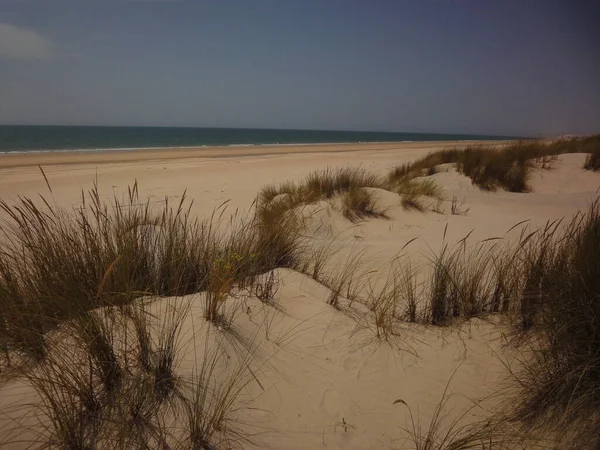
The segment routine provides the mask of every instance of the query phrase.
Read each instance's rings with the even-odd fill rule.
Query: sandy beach
[[[162,148],[135,149],[131,150],[87,151],[34,152],[18,153],[7,153],[0,155],[0,168],[40,165],[100,164],[109,162],[116,163],[155,160],[174,160],[183,159],[262,156],[307,153],[319,153],[396,150],[401,149],[408,153],[412,150],[434,149],[454,147],[465,144],[461,141],[430,141],[432,142],[382,143],[358,143],[283,145],[262,145],[214,147]],[[499,143],[503,141],[488,141],[470,141],[469,144],[480,145]]]
[[[236,332],[258,347],[262,356],[256,374],[261,384],[251,384],[244,391],[244,406],[235,419],[256,434],[257,446],[278,449],[349,449],[412,448],[405,429],[410,426],[407,404],[419,425],[427,427],[449,381],[452,398],[444,414],[446,424],[459,417],[467,424],[487,417],[496,404],[492,400],[465,413],[465,408],[496,394],[508,377],[506,363],[514,358],[503,337],[510,326],[500,318],[474,319],[448,329],[410,323],[401,327],[400,338],[393,346],[375,339],[370,327],[326,303],[331,290],[301,272],[288,269],[275,269],[280,285],[275,298],[283,308],[268,315],[265,305],[253,297],[244,298],[245,312],[235,321]],[[96,153],[55,153],[0,156],[0,198],[10,205],[27,196],[38,202],[40,192],[53,206],[74,207],[81,204],[81,191],[91,190],[95,181],[103,198],[124,197],[128,187],[137,181],[141,199],[161,208],[167,197],[176,204],[184,193],[193,202],[192,213],[201,218],[209,217],[214,209],[226,204],[227,215],[249,216],[260,189],[267,185],[301,180],[312,171],[327,168],[355,167],[383,175],[399,164],[415,160],[433,150],[460,145],[455,142],[430,142],[211,149],[157,150]],[[402,207],[397,194],[378,189],[376,193],[380,205],[386,209],[386,218],[374,218],[352,223],[340,214],[338,200],[323,200],[312,206],[305,232],[312,243],[329,240],[339,247],[327,266],[331,271],[343,266],[353,255],[360,254],[371,274],[371,286],[380,285],[391,263],[401,255],[419,268],[447,242],[453,245],[466,236],[474,244],[493,237],[504,237],[515,224],[524,223],[532,229],[586,209],[597,195],[600,174],[582,169],[585,154],[576,153],[559,156],[550,169],[532,168],[530,193],[488,192],[474,186],[470,179],[447,165],[428,178],[442,189],[444,200],[428,202],[423,212]],[[31,398],[31,393],[18,382],[3,385],[0,404],[3,409]],[[185,334],[198,327],[205,327],[194,293],[192,314],[184,323]],[[198,348],[187,349],[182,359],[181,372],[192,371]],[[272,332],[287,337],[279,342],[260,330],[265,320],[271,320]],[[152,310],[161,312],[170,299],[157,300]],[[450,213],[453,197],[461,204],[458,214]],[[5,417],[1,423],[7,437],[11,422]],[[368,305],[356,305],[357,311],[367,314]],[[51,188],[51,193],[38,166],[42,166]],[[18,444],[2,448],[23,448]]]
[[[0,155],[0,193],[5,200],[18,196],[36,196],[38,192],[48,191],[38,166],[42,166],[51,182],[54,195],[59,204],[73,204],[79,200],[79,190],[89,188],[97,175],[102,194],[111,196],[114,189],[124,189],[136,179],[145,195],[160,202],[165,196],[180,195],[186,190],[190,198],[196,198],[203,213],[207,213],[223,201],[230,200],[232,206],[243,208],[249,207],[261,188],[267,184],[299,179],[313,170],[331,166],[357,165],[381,171],[423,155],[428,151],[459,146],[461,142],[337,144],[329,145],[222,147],[185,149],[156,149],[125,151],[87,152],[58,152],[14,154]],[[482,144],[493,144],[489,140]]]

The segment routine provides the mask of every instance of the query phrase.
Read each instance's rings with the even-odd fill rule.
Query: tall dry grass
[[[337,195],[342,195],[342,212],[345,217],[354,222],[367,217],[386,217],[386,211],[379,206],[375,198],[375,193],[364,188],[378,188],[397,193],[402,197],[403,204],[408,208],[425,209],[420,199],[421,195],[443,200],[443,194],[441,188],[432,180],[419,180],[406,179],[401,177],[397,179],[391,176],[386,179],[368,172],[362,168],[347,167],[336,170],[329,168],[312,172],[303,180],[298,183],[287,182],[277,186],[267,186],[263,188],[258,197],[256,204],[257,219],[265,223],[275,223],[286,216],[288,212],[305,205],[332,198]]]
[[[600,203],[596,200],[587,212],[580,213],[563,227],[549,226],[541,233],[533,238],[526,254],[525,262],[527,270],[523,271],[525,289],[522,302],[520,326],[522,330],[529,330],[526,341],[528,352],[521,369],[516,375],[522,389],[516,417],[530,425],[550,428],[567,427],[584,439],[598,440],[596,425],[600,415]]]
[[[386,212],[378,203],[374,193],[363,188],[356,188],[352,187],[342,196],[342,212],[345,217],[352,222],[356,222],[367,217],[387,217]]]
[[[234,291],[251,290],[261,283],[266,302],[273,295],[274,281],[260,281],[276,267],[292,267],[306,259],[299,232],[301,223],[292,211],[268,221],[258,215],[247,220],[225,219],[225,208],[218,208],[208,220],[195,219],[185,195],[173,206],[168,199],[160,206],[140,201],[135,183],[124,200],[115,197],[105,202],[97,186],[83,195],[80,208],[63,209],[42,197],[38,202],[23,197],[15,205],[0,200],[0,208],[6,219],[0,225],[0,342],[7,364],[34,390],[39,401],[29,406],[37,421],[31,448],[228,448],[248,438],[230,419],[242,390],[255,375],[248,376],[252,351],[249,346],[235,353],[244,360],[233,370],[220,345],[206,349],[193,374],[181,374],[180,367],[184,341],[196,339],[194,326],[191,337],[182,330],[191,313],[189,300],[176,300],[170,308],[152,312],[147,307],[148,298],[174,297],[197,293],[203,315],[208,321],[202,326],[221,325],[227,318],[224,309]]]
[[[430,275],[427,292],[426,321],[436,325],[449,325],[457,318],[502,313],[515,318],[517,340],[521,353],[518,368],[510,367],[516,382],[515,391],[507,399],[510,422],[515,422],[538,433],[553,433],[557,435],[568,429],[568,440],[580,443],[598,442],[597,425],[600,415],[600,263],[600,203],[597,199],[586,212],[581,212],[568,222],[554,221],[538,230],[530,231],[524,226],[518,239],[511,241],[494,239],[469,248],[464,240],[453,248],[444,243],[441,251],[430,259]]]
[[[588,170],[596,171],[600,170],[600,135],[595,136],[591,136],[585,140],[585,152],[588,153],[584,164],[584,168]]]
[[[0,342],[8,355],[14,353],[42,359],[47,351],[45,336],[63,321],[80,317],[96,307],[128,305],[135,298],[146,295],[171,296],[206,291],[205,314],[210,321],[219,321],[219,308],[226,299],[234,284],[244,284],[254,277],[277,267],[289,267],[295,264],[303,250],[299,237],[299,222],[293,213],[270,220],[231,221],[222,227],[224,211],[218,211],[209,219],[201,221],[192,216],[184,193],[178,204],[172,206],[167,199],[162,207],[157,208],[139,200],[137,185],[133,185],[124,201],[116,197],[108,202],[103,200],[96,185],[88,194],[82,193],[82,206],[70,211],[53,205],[44,198],[41,206],[30,199],[22,198],[14,206],[0,199],[0,209],[7,217],[0,227],[3,245],[0,255]]]
[[[65,324],[51,336],[52,344],[44,360],[34,367],[22,372],[23,381],[36,392],[36,400],[27,405],[27,416],[34,418],[33,429],[23,428],[20,433],[31,433],[32,440],[19,442],[32,448],[100,449],[158,448],[171,449],[196,448],[209,449],[241,447],[241,443],[251,443],[251,437],[232,419],[243,404],[239,402],[242,391],[255,377],[251,370],[254,348],[250,347],[233,362],[223,351],[214,332],[209,327],[205,336],[195,334],[184,338],[181,332],[183,323],[192,319],[189,300],[177,298],[157,307],[136,301],[139,317],[148,317],[142,321],[133,319],[129,308],[103,308]],[[178,368],[180,352],[187,348],[196,351],[201,346],[191,372],[182,373]],[[89,332],[102,323],[103,349],[96,349],[98,337]],[[149,365],[142,357],[144,345],[148,347]],[[118,383],[114,383],[115,375],[108,375],[115,367],[119,370]],[[110,355],[109,362],[95,357]],[[16,442],[0,440],[3,446]],[[21,422],[15,421],[17,432]]]
[[[493,312],[495,307],[494,293],[497,288],[498,279],[493,278],[500,271],[505,271],[509,261],[497,257],[497,245],[496,240],[486,240],[474,246],[468,244],[468,235],[451,248],[448,243],[444,242],[440,251],[429,258],[430,271],[427,294],[427,308],[423,315],[427,321],[435,325],[442,325],[451,323],[453,319],[460,317],[469,318],[479,316]]]

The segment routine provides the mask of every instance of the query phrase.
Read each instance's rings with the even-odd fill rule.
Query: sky
[[[594,1],[572,0],[241,0],[0,0],[0,124],[197,126],[356,130],[523,135],[540,135],[600,133],[600,7]]]

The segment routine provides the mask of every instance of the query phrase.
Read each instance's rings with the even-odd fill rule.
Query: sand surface
[[[255,299],[246,299],[248,308],[236,323],[239,333],[256,344],[264,357],[259,373],[262,387],[254,385],[244,394],[250,408],[242,417],[257,430],[257,441],[274,449],[363,449],[412,448],[404,428],[410,425],[405,405],[393,401],[401,399],[409,405],[419,424],[426,428],[450,378],[455,373],[450,389],[453,395],[447,413],[449,418],[456,417],[469,405],[497,392],[508,374],[502,362],[512,357],[502,338],[507,325],[496,321],[473,320],[460,327],[445,329],[407,324],[399,341],[389,345],[374,338],[373,330],[325,303],[330,290],[304,275],[287,269],[277,271],[281,285],[276,297],[283,311],[265,312],[265,306]],[[20,196],[37,197],[39,192],[61,206],[75,206],[81,202],[81,190],[91,189],[96,179],[103,196],[124,195],[128,186],[137,180],[141,197],[159,205],[167,197],[176,200],[184,193],[194,201],[193,212],[204,218],[225,201],[230,213],[246,214],[263,185],[301,179],[313,170],[327,167],[358,166],[382,174],[395,165],[420,157],[431,150],[457,143],[398,143],[236,149],[190,150],[152,150],[126,153],[13,155],[0,157],[0,198],[11,204]],[[340,245],[333,264],[342,266],[350,254],[361,252],[375,276],[385,274],[390,262],[407,242],[417,238],[401,252],[419,265],[445,242],[453,244],[471,232],[470,242],[503,235],[516,223],[527,220],[531,227],[542,226],[546,221],[570,216],[590,204],[600,186],[600,174],[581,169],[585,154],[561,155],[551,170],[534,169],[531,193],[483,192],[452,168],[433,175],[448,200],[437,205],[438,212],[405,210],[395,195],[385,191],[378,192],[380,203],[388,208],[388,219],[370,219],[354,225],[342,217],[333,201],[316,205],[308,228],[311,240],[331,240]],[[22,387],[10,384],[2,387],[0,407],[24,400]],[[464,418],[467,422],[486,417],[488,405],[470,411]],[[454,195],[463,205],[464,215],[450,215],[450,200]],[[266,314],[272,314],[271,336],[262,330]],[[193,349],[182,363],[182,370],[191,370]],[[50,193],[36,164],[42,164],[52,189]]]

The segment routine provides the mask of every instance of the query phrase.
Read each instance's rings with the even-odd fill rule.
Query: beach
[[[346,299],[336,309],[330,305],[331,288],[291,268],[279,268],[274,270],[279,284],[274,298],[281,309],[271,311],[253,296],[244,296],[244,310],[235,321],[235,332],[257,349],[254,377],[260,382],[248,384],[243,391],[244,403],[235,419],[247,435],[254,433],[258,449],[263,445],[284,449],[334,449],[401,448],[410,440],[408,407],[416,423],[427,428],[446,389],[453,395],[447,406],[444,425],[456,418],[467,424],[486,419],[496,404],[493,398],[506,381],[515,350],[504,344],[511,325],[500,317],[474,318],[446,328],[417,323],[403,324],[394,338],[380,340],[367,319],[371,305],[354,302],[354,315],[345,313]],[[264,186],[301,181],[314,170],[354,168],[383,176],[398,165],[416,160],[432,151],[464,145],[459,142],[314,145],[186,149],[159,149],[132,151],[35,153],[0,156],[0,198],[9,205],[26,196],[43,207],[39,193],[54,207],[72,208],[82,206],[82,193],[97,187],[102,199],[126,198],[129,186],[137,183],[140,203],[160,210],[167,201],[175,207],[185,194],[193,217],[210,218],[216,209],[221,223],[252,217],[257,197]],[[576,153],[559,155],[550,168],[533,165],[528,193],[482,190],[449,164],[441,164],[425,178],[441,188],[442,196],[422,200],[424,207],[412,208],[401,202],[397,193],[372,188],[384,215],[352,222],[341,214],[339,198],[323,199],[305,207],[303,234],[311,245],[331,241],[331,255],[326,267],[333,274],[359,254],[369,275],[362,287],[368,290],[383,286],[393,264],[410,260],[413,269],[423,268],[446,244],[454,246],[466,238],[469,246],[497,237],[515,243],[522,227],[534,230],[548,222],[569,217],[586,209],[598,194],[599,174],[582,168],[586,154]],[[21,383],[3,383],[0,404],[5,409],[30,400],[32,394]],[[183,323],[183,336],[208,325],[202,319],[198,294],[191,294],[191,315]],[[181,373],[192,372],[200,343],[182,353]],[[157,299],[150,310],[160,313],[174,298]],[[13,423],[5,417],[0,424],[7,431]],[[486,398],[493,399],[480,408],[472,405]],[[230,355],[235,361],[239,348]],[[4,209],[0,218],[8,218]],[[4,448],[22,448],[18,444]]]
[[[457,147],[462,142],[379,143],[271,146],[223,147],[178,149],[147,149],[119,151],[19,153],[0,155],[0,193],[5,200],[19,196],[35,196],[48,191],[38,166],[43,168],[52,186],[54,197],[59,204],[71,205],[79,201],[79,190],[90,188],[97,175],[101,193],[111,196],[116,188],[122,192],[137,179],[142,193],[154,200],[162,200],[164,196],[181,195],[185,189],[189,197],[196,199],[196,205],[206,214],[221,202],[229,200],[230,204],[243,209],[249,207],[261,188],[269,183],[278,183],[301,178],[313,170],[333,166],[356,165],[383,171],[436,149]]]

